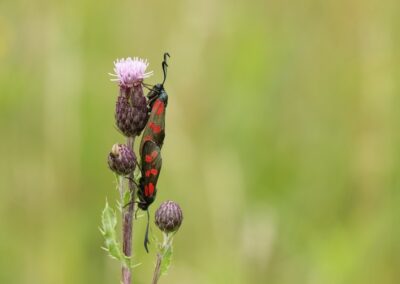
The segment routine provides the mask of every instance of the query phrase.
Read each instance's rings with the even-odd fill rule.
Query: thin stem
[[[157,260],[153,276],[153,279],[152,284],[157,284],[158,281],[161,275],[161,266],[164,256],[169,249],[172,249],[172,243],[173,237],[175,234],[175,232],[171,233],[163,233],[163,243],[161,247],[159,252],[157,254]]]
[[[153,276],[153,279],[152,284],[157,284],[158,281],[160,277],[161,267],[162,258],[163,258],[160,252],[159,254],[158,252],[157,256],[157,260]]]
[[[133,214],[135,207],[135,203],[131,202],[128,207],[122,210],[122,217],[123,223],[122,227],[123,243],[123,252],[126,256],[130,257],[132,254],[132,246],[133,224]],[[122,266],[122,284],[131,284],[132,278],[132,272],[130,267]],[[136,186],[133,180],[134,177],[132,172],[129,181],[129,188],[131,195],[132,201],[135,201]],[[134,137],[127,137],[127,146],[134,150]],[[121,200],[121,204],[123,204],[123,200]]]

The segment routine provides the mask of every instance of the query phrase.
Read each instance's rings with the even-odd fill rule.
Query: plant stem
[[[157,260],[153,276],[153,279],[152,284],[157,284],[158,281],[161,275],[161,265],[164,257],[168,251],[172,249],[172,245],[173,237],[174,236],[176,232],[172,232],[174,233],[163,233],[163,243],[160,248],[160,250],[157,254]]]
[[[122,227],[123,245],[123,252],[126,256],[131,257],[132,253],[132,246],[133,224],[133,214],[135,207],[135,203],[131,202],[127,208],[122,209],[122,217],[123,223]],[[131,284],[132,274],[131,267],[127,267],[123,265],[122,268],[122,284]],[[136,186],[134,182],[132,181],[134,177],[132,172],[131,177],[128,184],[129,184],[129,188],[131,195],[131,200],[133,201],[135,200]],[[127,137],[127,146],[134,150],[134,137]],[[122,206],[124,206],[122,199],[121,201]]]
[[[160,252],[159,254],[158,252],[157,257],[157,261],[154,272],[153,277],[153,279],[152,284],[157,284],[158,281],[160,277],[160,273],[162,258],[163,258]]]

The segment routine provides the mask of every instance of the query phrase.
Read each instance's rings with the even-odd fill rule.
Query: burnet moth
[[[166,61],[169,54],[165,52],[162,66],[164,77],[163,82],[159,84],[154,85],[147,96],[148,100],[148,105],[150,113],[148,121],[144,129],[140,147],[141,167],[141,178],[139,182],[138,197],[139,201],[138,206],[141,210],[147,211],[148,222],[147,223],[144,244],[145,249],[148,253],[148,246],[149,214],[148,207],[152,204],[156,197],[157,189],[156,187],[162,164],[161,150],[165,136],[165,113],[168,100],[168,96],[164,88],[164,84],[166,79],[167,69],[168,65]]]

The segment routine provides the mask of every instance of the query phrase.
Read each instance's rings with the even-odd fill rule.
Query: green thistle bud
[[[133,172],[135,168],[136,164],[136,157],[134,153],[130,148],[123,144],[114,144],[108,157],[108,164],[111,170],[120,175],[127,175]]]
[[[181,209],[179,205],[173,201],[164,201],[157,210],[155,214],[155,222],[159,229],[165,233],[169,233],[174,232],[178,230],[182,222],[183,218],[183,214]]]

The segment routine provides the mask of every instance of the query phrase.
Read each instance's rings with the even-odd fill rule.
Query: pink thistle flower
[[[146,78],[150,77],[153,73],[153,71],[145,72],[149,64],[146,59],[142,59],[137,57],[132,58],[128,57],[127,59],[121,58],[123,59],[117,59],[114,63],[114,70],[115,74],[110,73],[108,74],[117,78],[110,79],[113,81],[117,81],[121,87],[126,87],[130,88],[139,84]]]

